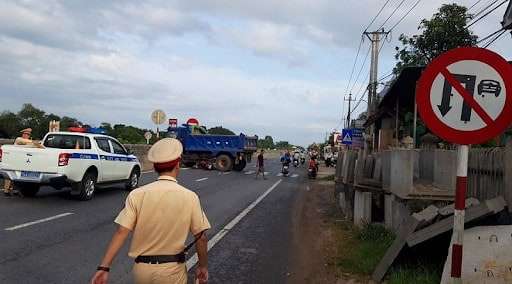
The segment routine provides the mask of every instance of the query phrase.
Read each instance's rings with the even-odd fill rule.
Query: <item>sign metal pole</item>
[[[462,283],[461,279],[462,269],[463,250],[464,230],[465,206],[465,199],[467,188],[468,155],[468,145],[459,145],[457,151],[457,170],[454,215],[453,240],[452,249],[452,256],[451,275],[454,284]]]

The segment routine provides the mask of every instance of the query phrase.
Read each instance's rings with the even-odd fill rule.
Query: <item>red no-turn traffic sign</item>
[[[416,99],[419,113],[427,127],[435,134],[446,141],[463,145],[483,143],[501,134],[510,124],[512,120],[512,66],[498,54],[485,49],[473,47],[465,47],[451,50],[434,59],[423,72],[416,89]]]

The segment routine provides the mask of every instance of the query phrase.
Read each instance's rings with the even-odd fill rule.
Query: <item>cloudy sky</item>
[[[362,32],[386,0],[190,0],[134,1],[74,0],[16,1],[2,0],[0,4],[0,110],[18,111],[23,103],[32,103],[48,112],[76,117],[93,125],[106,121],[151,128],[150,112],[157,107],[181,121],[193,116],[209,127],[220,125],[246,134],[271,135],[276,139],[302,145],[322,140],[326,132],[340,126],[343,99]],[[429,18],[441,4],[451,1],[424,0],[390,35],[381,53],[379,71],[380,76],[389,73],[394,65],[394,48],[401,33],[414,34],[421,18]],[[404,2],[384,27],[390,29],[417,0],[391,0],[370,29],[379,27],[400,2]],[[506,5],[472,27],[476,35],[485,36],[498,29]],[[512,60],[511,38],[508,34],[490,48]],[[365,66],[359,80],[348,88],[357,93],[367,76],[369,67]],[[491,1],[484,0],[471,11],[476,12]],[[470,7],[476,0],[453,1]],[[363,59],[369,45],[366,39],[361,49]],[[356,112],[364,110],[362,103]]]

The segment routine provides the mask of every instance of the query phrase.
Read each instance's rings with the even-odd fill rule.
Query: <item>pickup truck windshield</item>
[[[49,134],[44,142],[44,146],[48,148],[69,149],[91,149],[90,139],[87,137],[75,135],[53,134]]]

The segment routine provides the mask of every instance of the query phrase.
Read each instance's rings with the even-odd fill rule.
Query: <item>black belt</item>
[[[138,263],[142,263],[155,264],[175,262],[180,263],[184,263],[186,260],[186,255],[188,251],[195,243],[199,240],[206,230],[199,233],[198,237],[195,238],[194,241],[185,247],[184,251],[176,255],[165,255],[143,256],[139,256],[135,258],[135,262]]]
[[[135,262],[138,263],[158,264],[165,263],[175,262],[180,263],[184,263],[186,259],[185,257],[185,253],[183,252],[176,255],[164,255],[144,256],[140,256],[136,257]]]

